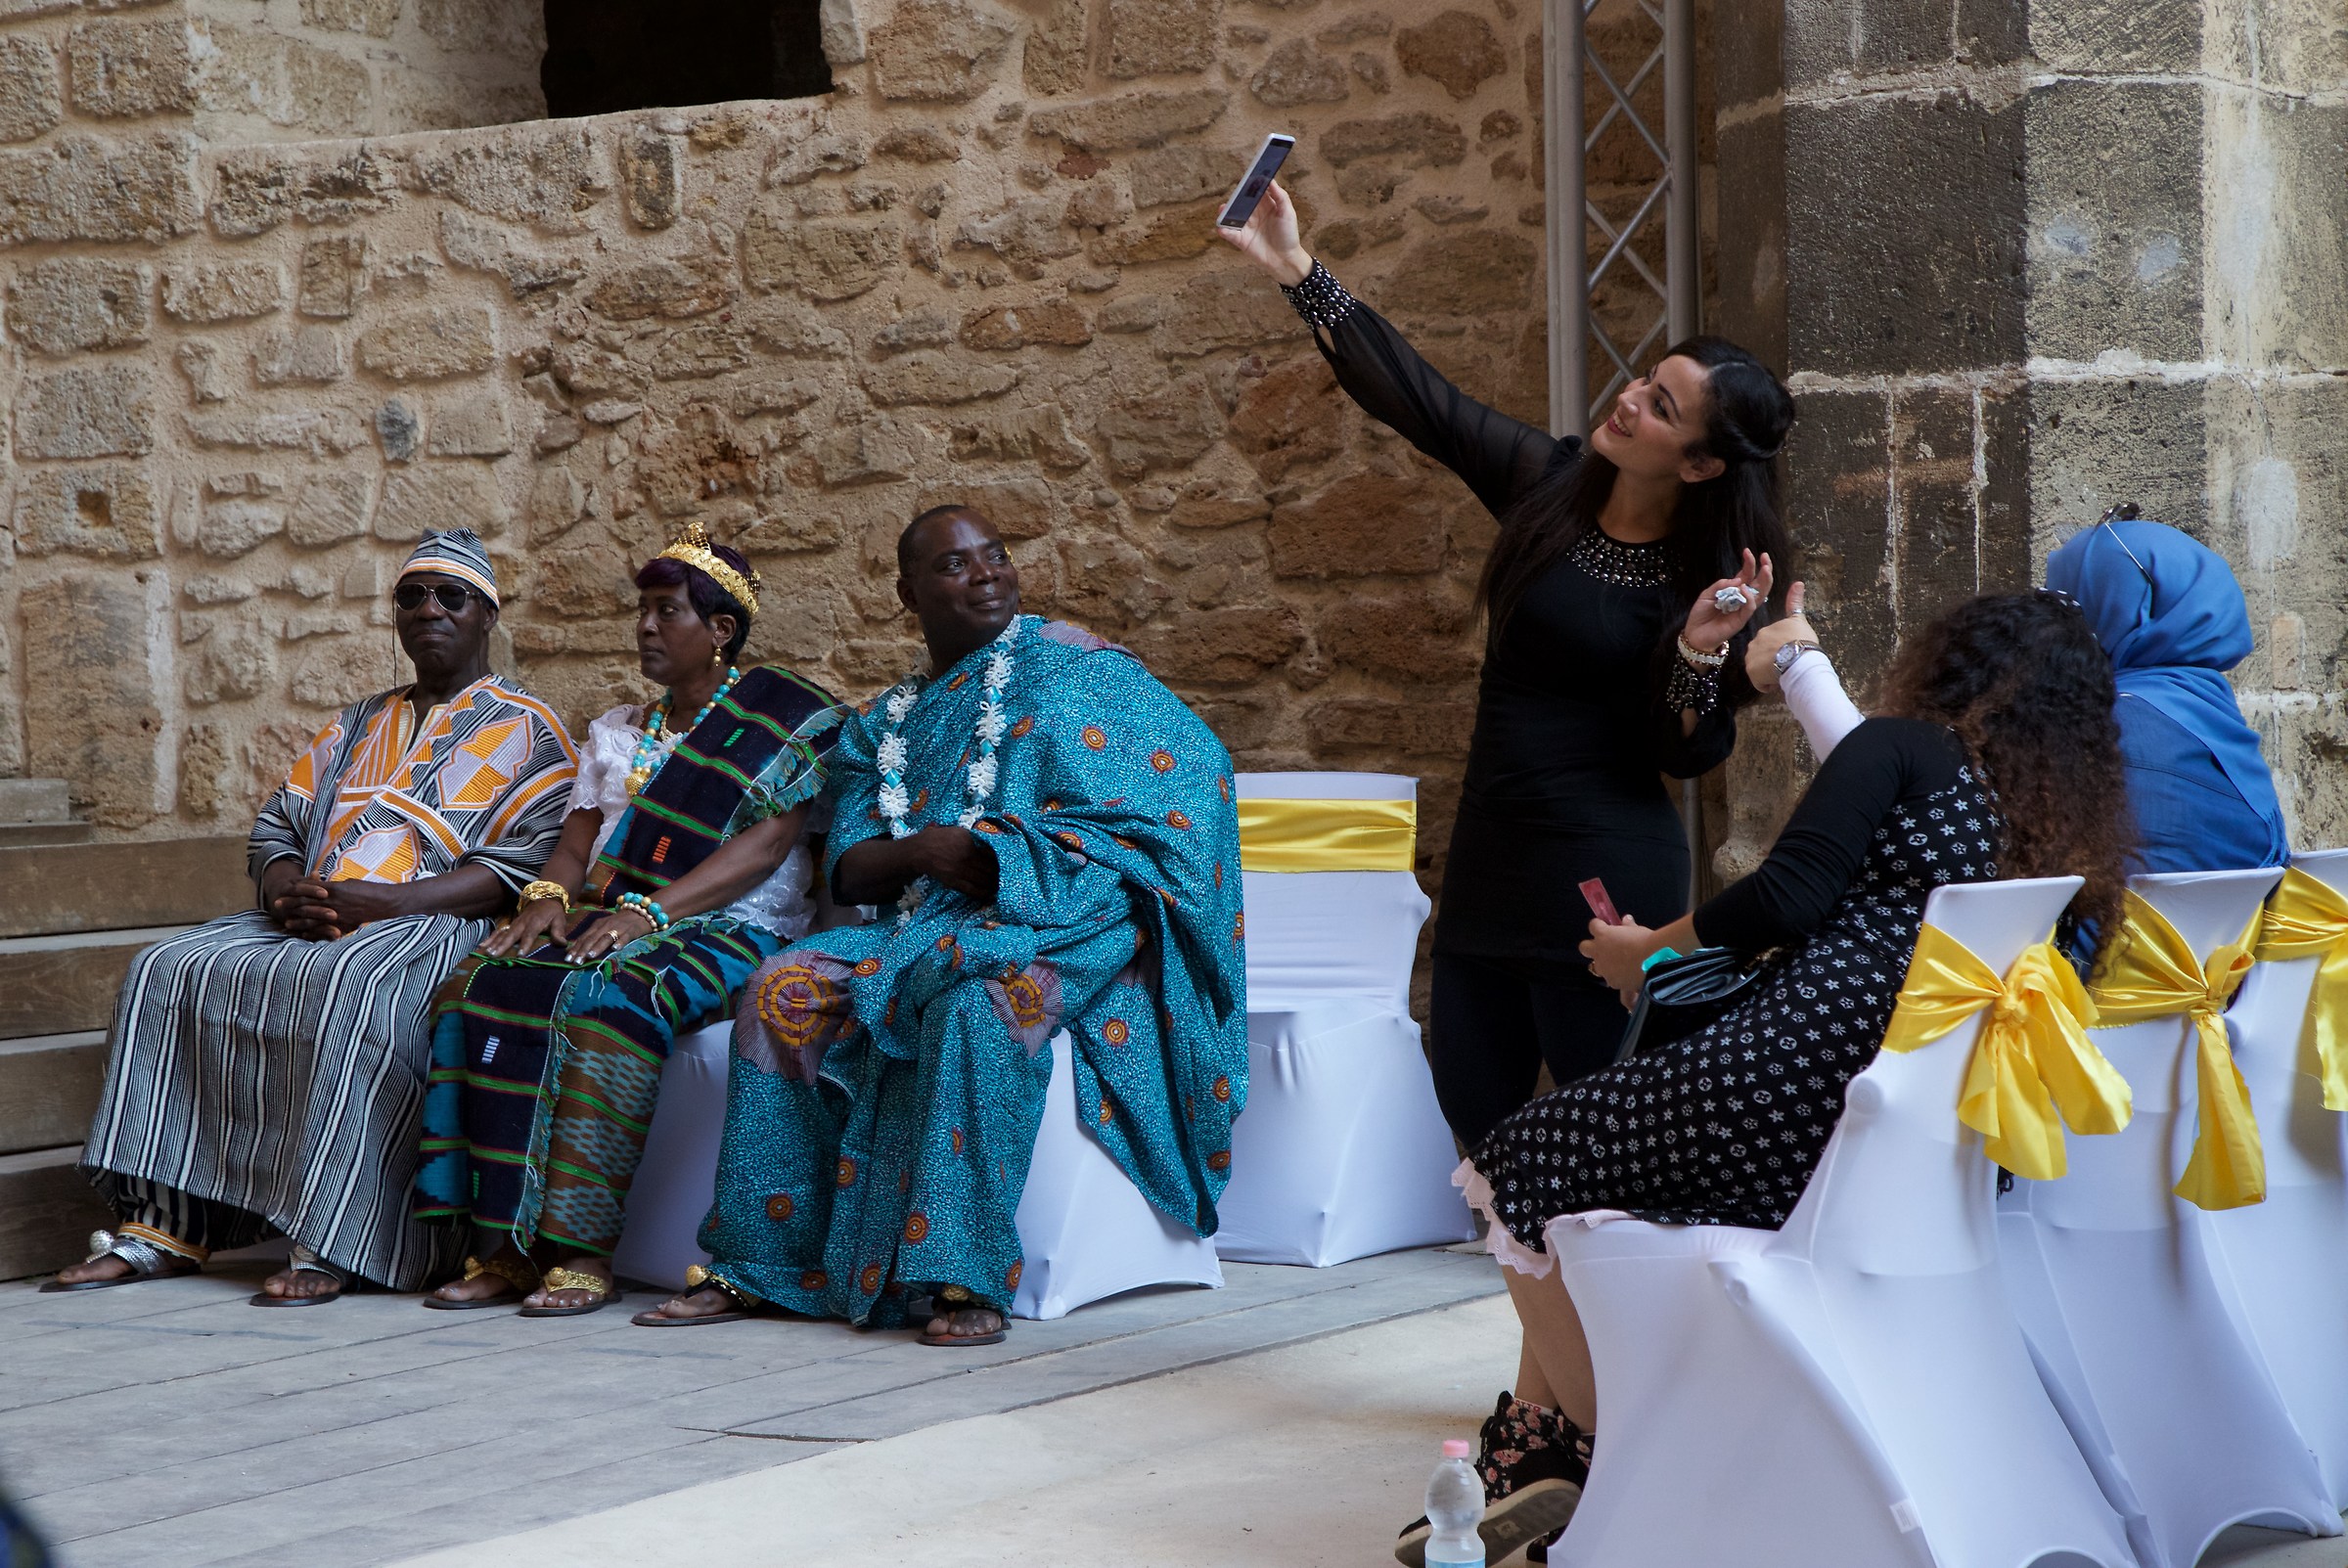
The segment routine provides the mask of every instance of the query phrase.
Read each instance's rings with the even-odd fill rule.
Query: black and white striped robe
[[[291,937],[260,910],[219,918],[145,950],[134,962],[116,1006],[104,1097],[81,1156],[84,1170],[125,1218],[203,1215],[204,1246],[236,1246],[282,1232],[340,1269],[393,1288],[412,1289],[447,1268],[463,1237],[408,1218],[429,1053],[429,1008],[434,990],[494,922],[433,914],[382,920],[329,943]],[[537,876],[557,843],[567,810],[576,753],[557,716],[517,685],[489,676],[418,720],[401,688],[347,707],[315,739],[256,819],[248,865],[256,886],[266,865],[290,856],[323,878],[406,881],[483,864],[515,890]]]

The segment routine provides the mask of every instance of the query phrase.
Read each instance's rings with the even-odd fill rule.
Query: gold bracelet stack
[[[570,907],[569,891],[562,883],[549,879],[538,879],[525,885],[519,896],[519,906],[544,899],[560,901],[567,911]]]
[[[1684,661],[1699,670],[1716,671],[1724,665],[1727,659],[1729,645],[1724,643],[1715,652],[1707,653],[1698,650],[1681,634],[1677,640],[1678,652]]]

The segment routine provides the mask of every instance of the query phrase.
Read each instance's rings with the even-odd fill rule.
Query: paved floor
[[[1389,1564],[1393,1532],[1414,1514],[1440,1437],[1469,1433],[1513,1369],[1513,1317],[1504,1299],[1492,1297],[1013,1411],[953,1421],[881,1442],[838,1447],[798,1465],[697,1486],[556,1527],[512,1534],[423,1555],[400,1568],[498,1568],[537,1562],[673,1563],[686,1542],[691,1559],[737,1568],[797,1568],[803,1564],[1116,1565],[1122,1568],[1372,1568]],[[2348,1559],[2348,1542],[2235,1530],[2204,1560],[2203,1568],[2337,1568]]]
[[[1440,1250],[1393,1254],[1325,1271],[1228,1264],[1225,1289],[1138,1292],[1048,1323],[1018,1323],[1004,1346],[950,1353],[835,1324],[761,1322],[692,1331],[636,1329],[619,1309],[571,1320],[521,1320],[507,1312],[427,1313],[409,1296],[356,1296],[324,1308],[264,1313],[244,1304],[267,1266],[86,1294],[41,1295],[26,1283],[0,1285],[0,1475],[61,1548],[62,1567],[285,1563],[289,1555],[363,1568],[439,1546],[480,1540],[948,1422],[1055,1401],[1489,1295],[1501,1288],[1490,1259]]]
[[[1513,1322],[1487,1258],[1426,1250],[1324,1271],[1230,1266],[1226,1290],[1141,1293],[1016,1331],[1004,1346],[952,1354],[835,1325],[761,1321],[693,1332],[637,1330],[615,1310],[573,1321],[420,1312],[413,1297],[357,1297],[315,1311],[261,1313],[243,1305],[263,1267],[75,1297],[0,1284],[0,1473],[61,1545],[60,1568],[307,1561],[470,1568],[524,1562],[719,1562],[752,1568],[941,1560],[977,1567],[1116,1563],[1122,1568],[1376,1568],[1416,1501],[1439,1438],[1470,1433],[1513,1369]],[[2201,1568],[2344,1568],[2348,1543],[2236,1529],[2221,1540]]]

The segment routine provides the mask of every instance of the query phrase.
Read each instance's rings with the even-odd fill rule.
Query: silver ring
[[[1732,614],[1743,608],[1747,603],[1747,597],[1743,589],[1731,585],[1715,590],[1712,601],[1716,613]]]

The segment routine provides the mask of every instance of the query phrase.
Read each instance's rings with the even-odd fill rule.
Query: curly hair
[[[2126,796],[2112,667],[2078,605],[2061,595],[2037,592],[1976,597],[1948,611],[1905,643],[1886,680],[1885,711],[1944,725],[1961,738],[1996,803],[2002,830],[1999,865],[2007,878],[2080,874],[2086,880],[2066,916],[2066,925],[2100,936],[2117,928],[2134,830]]]

